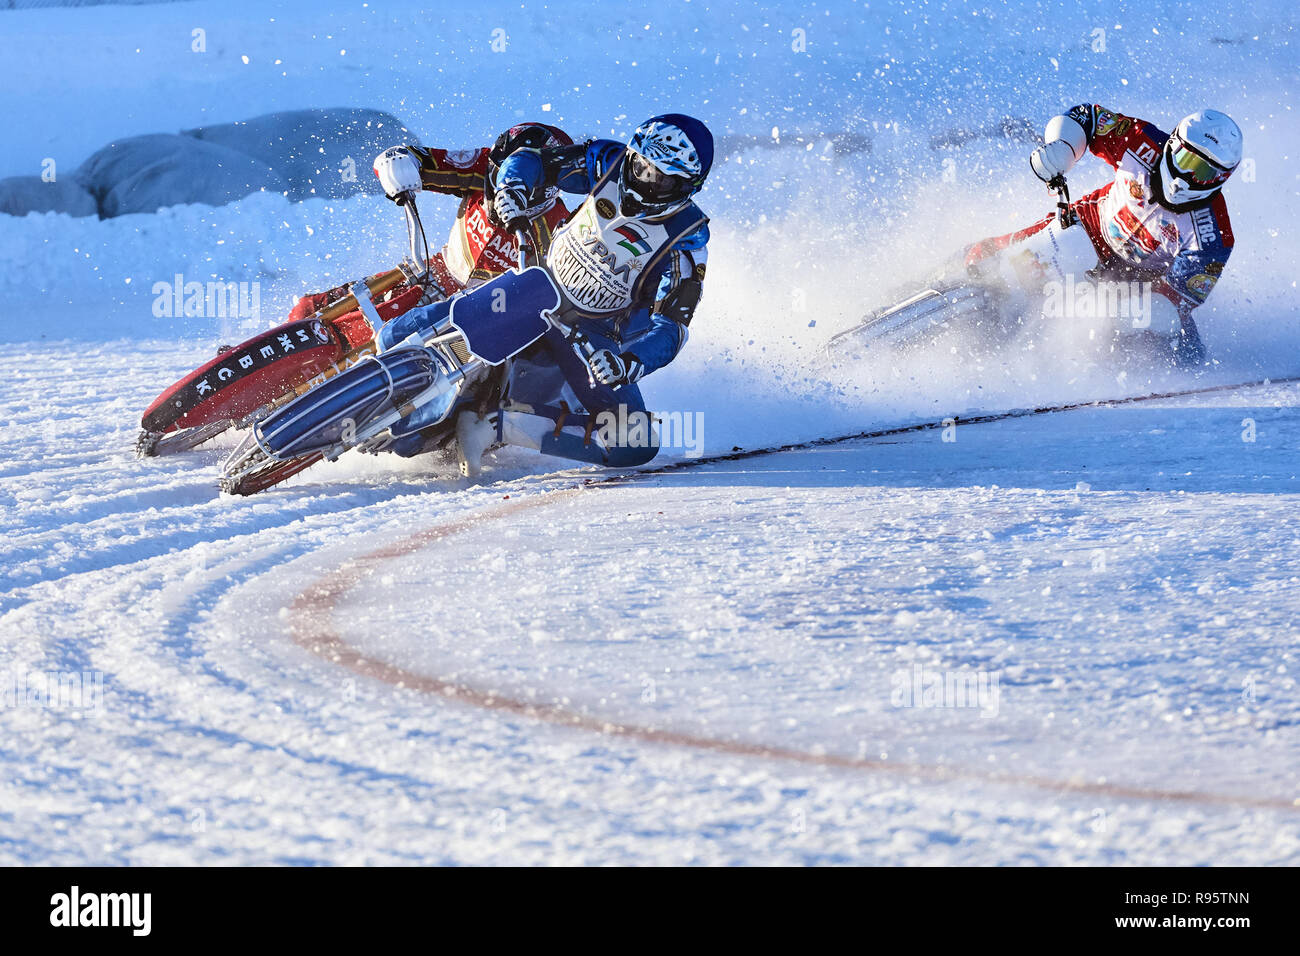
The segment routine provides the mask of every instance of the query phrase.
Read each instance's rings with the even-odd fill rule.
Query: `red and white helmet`
[[[1184,118],[1166,141],[1160,162],[1159,175],[1163,197],[1170,206],[1184,205],[1204,200],[1214,195],[1222,186],[1242,159],[1242,132],[1236,123],[1224,113],[1208,109],[1196,112]]]

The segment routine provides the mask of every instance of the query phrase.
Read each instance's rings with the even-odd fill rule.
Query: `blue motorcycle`
[[[219,487],[228,494],[249,495],[270,487],[322,460],[334,460],[350,449],[374,452],[414,439],[424,445],[436,444],[440,432],[453,433],[453,412],[464,405],[477,383],[491,380],[493,371],[556,328],[580,354],[587,349],[581,335],[559,325],[554,316],[562,297],[547,269],[528,264],[530,252],[524,233],[519,233],[520,262],[516,268],[452,299],[444,317],[427,332],[414,334],[379,354],[370,355],[277,408],[257,422],[223,464]]]

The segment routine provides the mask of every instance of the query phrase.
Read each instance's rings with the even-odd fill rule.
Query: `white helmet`
[[[1160,163],[1159,176],[1164,198],[1169,205],[1185,205],[1209,198],[1220,189],[1242,159],[1242,132],[1236,123],[1223,112],[1206,109],[1192,114],[1183,119],[1166,141]]]

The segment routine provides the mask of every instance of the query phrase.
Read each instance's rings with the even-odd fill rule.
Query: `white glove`
[[[588,360],[593,378],[600,384],[615,388],[634,382],[642,376],[644,369],[640,361],[630,354],[617,355],[608,349],[601,349],[592,354]]]
[[[1044,134],[1045,145],[1038,148],[1031,154],[1030,161],[1031,167],[1037,176],[1045,182],[1066,174],[1084,154],[1087,148],[1087,138],[1084,128],[1073,118],[1060,114],[1048,122]]]
[[[512,231],[520,225],[519,220],[526,220],[525,211],[525,197],[521,188],[513,185],[504,185],[497,188],[493,200],[493,211],[501,226]]]
[[[387,197],[397,202],[400,197],[409,192],[418,192],[422,187],[419,163],[406,146],[395,146],[378,155],[374,162],[374,170]]]
[[[1039,147],[1031,154],[1030,161],[1031,167],[1036,175],[1045,182],[1049,182],[1056,177],[1067,173],[1076,160],[1071,145],[1063,140],[1057,140]]]

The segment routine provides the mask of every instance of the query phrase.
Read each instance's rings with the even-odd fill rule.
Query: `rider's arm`
[[[1190,315],[1191,311],[1203,304],[1224,270],[1231,251],[1231,245],[1218,241],[1195,249],[1184,250],[1177,255],[1163,278],[1156,283],[1154,291],[1164,296],[1178,307],[1180,315]]]
[[[638,319],[644,318],[648,323],[648,329],[629,344],[624,354],[640,362],[646,375],[667,365],[679,354],[687,341],[690,322],[701,297],[707,257],[708,228],[704,226],[676,243],[665,259],[653,306],[643,311],[641,316],[632,315],[630,324],[638,324]]]
[[[585,143],[569,146],[539,149],[521,149],[512,154],[501,164],[496,181],[497,188],[520,188],[526,194],[531,194],[540,186],[556,185],[563,191],[571,193],[588,193],[595,184],[621,157],[626,147],[621,143],[609,140],[591,140]]]
[[[1089,151],[1117,169],[1126,154],[1131,152],[1148,162],[1154,162],[1164,134],[1145,121],[1113,112],[1097,104],[1080,104],[1049,120],[1044,133],[1044,144],[1031,155],[1031,163],[1036,174],[1046,181],[1057,175],[1064,175]]]
[[[477,149],[453,150],[408,146],[419,162],[422,189],[448,194],[462,198],[482,191],[488,164],[489,149],[485,147]]]
[[[1118,168],[1127,153],[1132,152],[1145,162],[1153,162],[1158,152],[1157,144],[1163,142],[1164,135],[1151,124],[1143,120],[1109,110],[1099,104],[1080,104],[1071,108],[1066,114],[1053,120],[1072,121],[1075,127],[1083,132],[1086,149],[1109,164],[1113,168]],[[1071,130],[1070,122],[1062,122],[1065,131]]]

